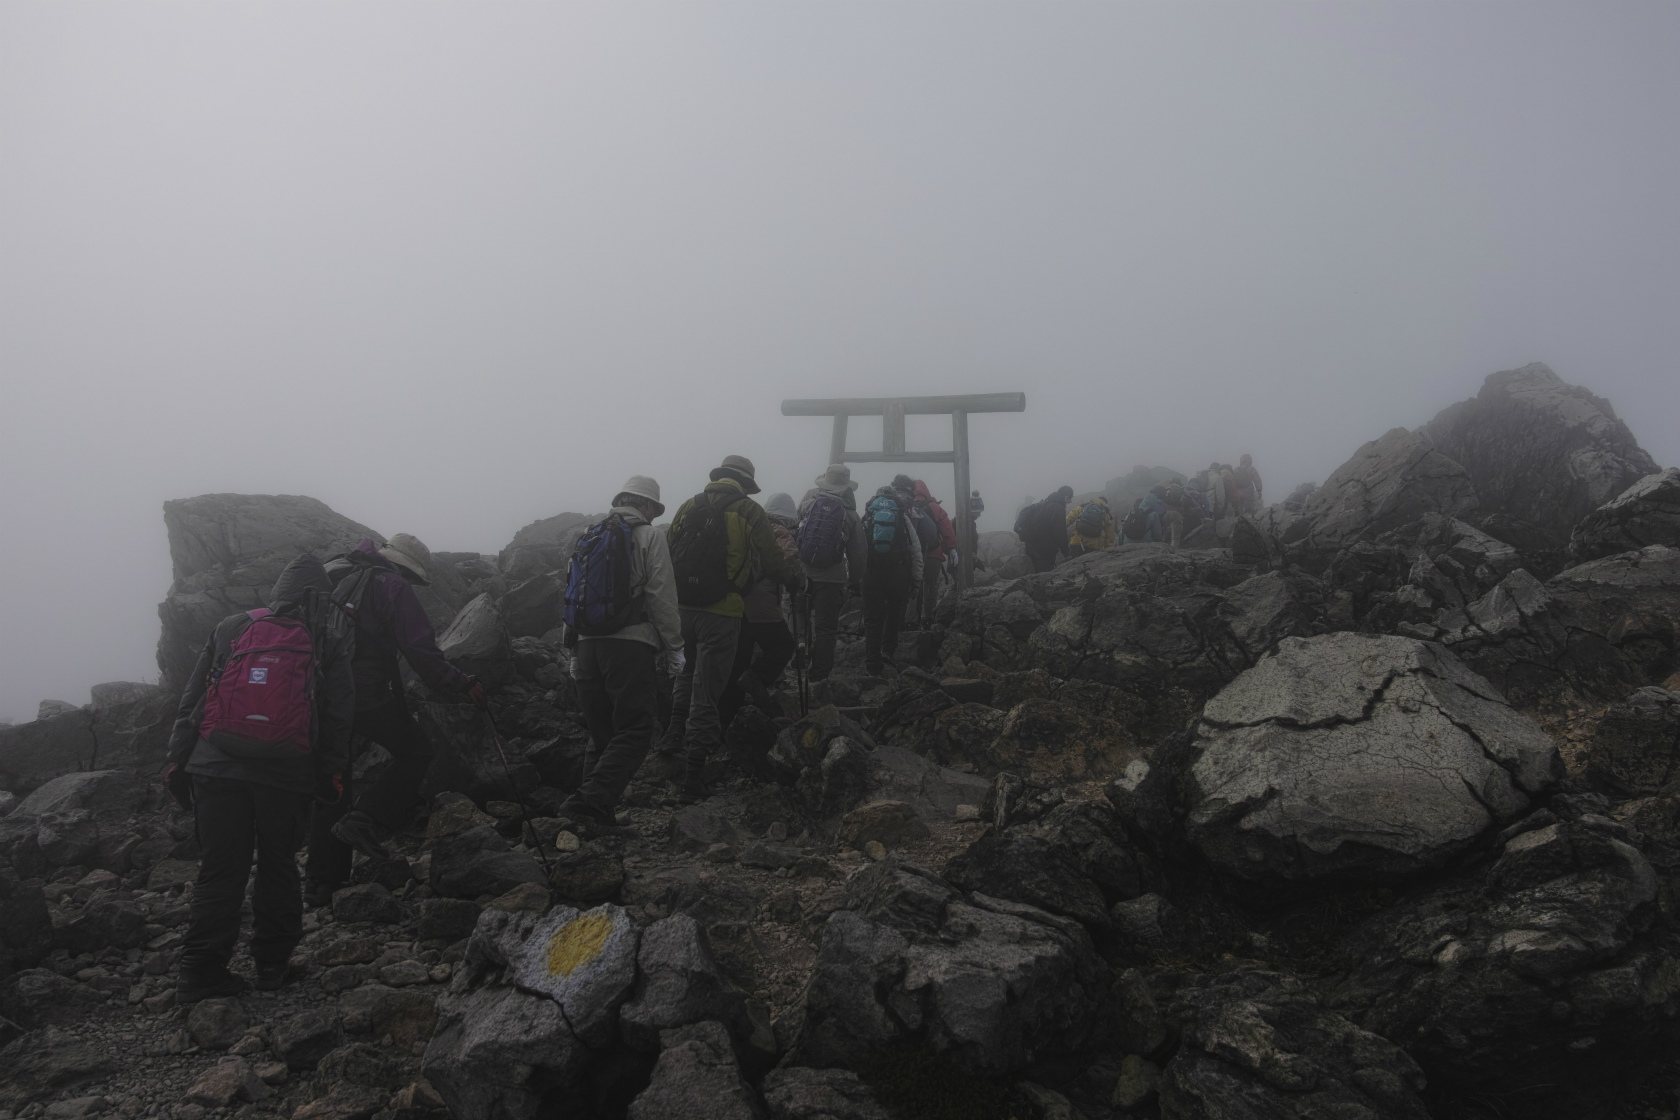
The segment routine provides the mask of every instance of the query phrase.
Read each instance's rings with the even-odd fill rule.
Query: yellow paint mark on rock
[[[577,918],[560,929],[550,938],[546,958],[547,970],[550,977],[566,978],[579,968],[591,962],[598,956],[612,932],[613,924],[611,917],[605,914],[589,914]]]

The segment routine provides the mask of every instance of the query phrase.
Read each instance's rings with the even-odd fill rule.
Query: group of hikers
[[[771,707],[770,694],[805,639],[810,682],[821,682],[833,672],[842,615],[851,596],[862,598],[865,671],[878,677],[896,658],[902,627],[929,621],[940,599],[942,575],[961,554],[952,520],[923,481],[900,474],[859,505],[849,467],[831,464],[797,504],[789,493],[772,494],[762,506],[752,461],[732,454],[710,472],[710,484],[679,507],[666,529],[654,525],[666,512],[656,480],[632,475],[613,498],[609,514],[579,537],[567,575],[562,614],[577,696],[589,733],[581,784],[556,811],[577,834],[611,828],[624,790],[653,746],[682,762],[681,800],[706,798],[705,766],[743,703]],[[202,857],[177,982],[178,1003],[237,994],[249,985],[227,967],[238,939],[240,911],[254,862],[252,959],[259,989],[279,989],[301,934],[303,905],[324,906],[350,879],[354,852],[388,861],[392,836],[411,823],[433,751],[406,702],[400,660],[432,691],[458,694],[486,709],[485,685],[448,664],[413,587],[429,583],[430,551],[413,535],[399,533],[382,546],[371,539],[328,561],[302,554],[280,574],[268,607],[232,615],[218,623],[186,684],[171,738],[165,785],[178,804],[194,813]],[[365,789],[351,788],[351,745],[359,740],[379,743],[392,761]],[[967,548],[978,559],[974,521],[985,506],[974,491]],[[669,686],[671,715],[660,736],[661,690]],[[308,843],[301,877],[295,854]]]
[[[1175,549],[1204,522],[1255,514],[1262,506],[1263,483],[1250,455],[1243,454],[1237,467],[1215,462],[1189,478],[1155,484],[1118,520],[1106,496],[1097,495],[1071,507],[1073,488],[1065,485],[1040,501],[1025,505],[1019,512],[1013,530],[1023,543],[1032,572],[1051,571],[1062,557],[1072,558],[1114,546],[1118,542],[1164,542]]]

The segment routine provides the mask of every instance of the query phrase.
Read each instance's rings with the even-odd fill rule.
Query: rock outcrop
[[[1680,547],[1680,468],[1671,468],[1641,479],[1619,495],[1580,520],[1572,530],[1566,555],[1570,563],[1578,564],[1623,552],[1639,550],[1651,545]]]

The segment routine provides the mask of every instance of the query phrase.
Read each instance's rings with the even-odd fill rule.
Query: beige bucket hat
[[[430,549],[412,534],[400,533],[390,538],[386,545],[379,550],[379,555],[401,568],[415,584],[428,585],[427,567],[431,559]]]
[[[814,480],[819,489],[834,493],[840,493],[846,491],[855,491],[858,487],[858,483],[852,480],[850,469],[843,464],[831,464],[823,475]]]
[[[655,517],[661,516],[665,512],[665,508],[660,499],[660,487],[656,480],[648,476],[632,475],[623,485],[613,501],[615,505],[620,504],[618,499],[628,495],[640,498],[653,504]]]

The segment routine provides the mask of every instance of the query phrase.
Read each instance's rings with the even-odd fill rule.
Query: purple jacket
[[[429,689],[463,691],[469,687],[469,678],[446,661],[437,644],[435,633],[411,585],[394,565],[379,555],[374,541],[363,540],[353,549],[352,560],[377,570],[364,593],[357,614],[356,647],[353,662],[358,710],[367,710],[391,699],[394,687],[400,694],[399,653]]]

